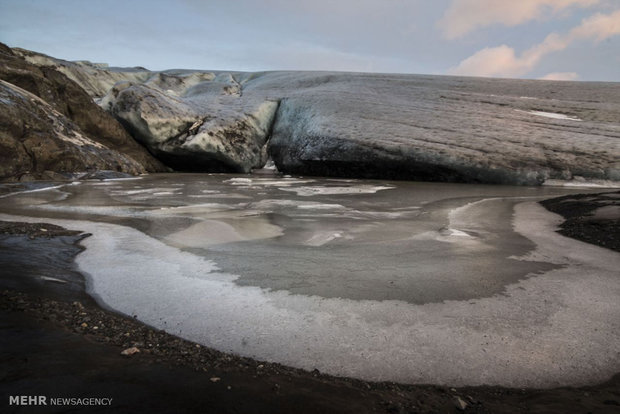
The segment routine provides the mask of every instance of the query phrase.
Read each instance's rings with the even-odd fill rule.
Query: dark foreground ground
[[[550,211],[561,215],[566,219],[558,231],[562,234],[583,241],[601,246],[620,252],[620,191],[597,194],[586,194],[570,195],[542,201],[541,204]]]
[[[77,242],[86,236],[47,224],[0,223],[0,390],[0,412],[45,413],[49,412],[192,413],[446,413],[461,412],[484,413],[620,413],[620,374],[605,383],[588,387],[539,390],[492,387],[450,387],[365,382],[299,370],[214,351],[146,326],[130,318],[102,309],[84,291],[84,279],[74,268],[73,258],[80,250]],[[599,208],[620,205],[620,192],[599,195],[571,196],[544,202],[545,207],[568,218],[562,229],[564,234],[618,250],[619,224],[613,208]],[[18,406],[9,404],[9,396],[46,396],[49,404],[51,398],[63,397],[86,398],[112,398],[110,406]],[[140,351],[129,356],[120,353],[134,347]]]

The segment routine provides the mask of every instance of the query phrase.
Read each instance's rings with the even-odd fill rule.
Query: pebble
[[[458,410],[464,411],[467,407],[468,405],[464,400],[457,396],[455,396],[453,402],[454,400],[454,404]]]
[[[121,355],[128,356],[130,356],[140,352],[140,350],[136,347],[131,347],[126,349],[121,352]]]

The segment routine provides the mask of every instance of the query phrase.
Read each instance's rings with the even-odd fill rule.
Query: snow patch
[[[538,116],[554,119],[564,120],[577,121],[582,121],[582,120],[576,117],[568,115],[556,113],[542,111],[530,110],[531,111],[527,111],[527,113]],[[524,111],[519,111],[522,112]]]

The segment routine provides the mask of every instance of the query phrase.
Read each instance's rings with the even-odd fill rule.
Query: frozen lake
[[[620,370],[620,280],[617,276],[620,254],[565,238],[553,232],[559,218],[537,205],[534,201],[579,190],[556,187],[519,187],[262,176],[164,174],[126,180],[82,182],[0,198],[0,219],[48,221],[94,234],[81,243],[87,248],[76,260],[87,277],[89,290],[103,305],[133,316],[150,325],[218,349],[308,369],[375,380],[461,385],[494,384],[517,386],[552,386],[562,384],[583,384],[603,380]]]

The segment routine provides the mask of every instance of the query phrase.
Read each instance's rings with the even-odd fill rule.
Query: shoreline
[[[564,221],[557,232],[565,236],[620,252],[620,190],[594,194],[580,194],[570,195],[544,200],[540,203],[548,210],[564,217]]]
[[[128,369],[137,374],[143,369],[154,370],[160,378],[177,378],[168,391],[165,401],[153,390],[143,387],[141,392],[159,403],[160,412],[177,411],[193,411],[190,407],[208,407],[215,412],[291,412],[451,412],[463,409],[467,412],[564,412],[581,408],[585,411],[614,412],[620,405],[620,374],[601,384],[583,387],[565,387],[549,389],[519,389],[488,386],[449,388],[444,386],[377,383],[331,376],[235,356],[212,350],[152,328],[132,319],[101,308],[92,300],[81,300],[71,296],[52,298],[13,289],[8,290],[3,287],[0,304],[7,320],[3,325],[3,339],[16,354],[7,362],[9,375],[2,382],[9,392],[13,385],[29,377],[18,370],[19,347],[29,329],[44,332],[43,337],[60,335],[62,343],[80,343],[79,347],[92,350],[94,360],[105,353],[106,364],[100,374],[114,385],[119,386],[123,381],[113,375],[116,370]],[[56,237],[77,236],[59,233],[60,229],[51,229],[49,225],[27,225],[20,233],[14,229],[13,238],[21,238],[25,249],[34,240],[52,240]],[[79,373],[93,361],[77,362],[59,357],[54,346],[39,342],[31,345],[38,348],[34,362],[42,370],[48,363],[46,353]],[[152,410],[135,399],[122,406],[111,405],[116,411]],[[200,384],[200,392],[189,396],[184,390],[187,384]],[[52,372],[48,377],[37,378],[52,389],[57,389]],[[120,355],[120,351],[136,346],[142,351],[129,357]],[[151,379],[138,377],[133,380],[145,386]],[[46,386],[31,390],[30,394],[40,393]],[[115,402],[123,401],[123,396],[115,395]],[[28,326],[20,332],[18,326]],[[98,392],[90,390],[89,397]],[[90,385],[96,388],[99,381]],[[31,367],[29,372],[38,372]]]

